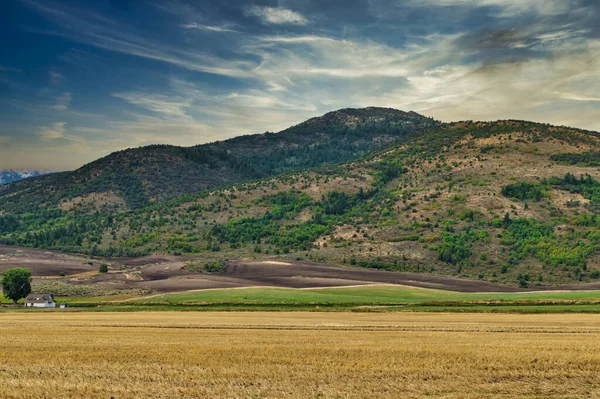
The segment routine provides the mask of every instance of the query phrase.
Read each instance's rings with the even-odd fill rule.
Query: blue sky
[[[156,143],[193,145],[245,134],[279,130],[325,112],[345,107],[382,106],[411,110],[445,121],[466,120],[526,119],[600,131],[600,3],[596,0],[313,0],[249,1],[3,0],[0,9],[0,168],[69,170],[116,150]]]

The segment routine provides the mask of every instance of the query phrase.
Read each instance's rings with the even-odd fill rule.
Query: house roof
[[[51,294],[31,294],[27,296],[26,301],[26,302],[31,303],[42,303],[53,302],[54,300],[53,295]]]

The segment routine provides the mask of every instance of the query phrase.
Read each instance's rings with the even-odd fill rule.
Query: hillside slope
[[[51,208],[57,206],[66,210],[83,207],[105,211],[128,208],[133,209],[175,198],[187,193],[196,193],[202,190],[303,169],[355,159],[404,137],[438,125],[435,121],[412,112],[408,113],[393,109],[371,107],[362,109],[343,109],[307,121],[278,133],[268,133],[237,137],[229,140],[186,148],[160,145],[131,149],[114,153],[72,172],[58,173],[24,181],[0,188],[0,212],[18,213],[34,209],[41,206]]]
[[[379,269],[455,276],[524,287],[556,285],[582,281],[597,281],[600,277],[600,137],[598,133],[521,121],[499,121],[490,123],[464,122],[443,125],[354,162],[275,177],[184,197],[155,206],[109,215],[75,211],[43,211],[21,215],[6,215],[0,219],[0,234],[4,242],[26,246],[61,249],[105,256],[127,256],[153,253],[198,254],[208,259],[249,259],[253,258],[304,259]]]

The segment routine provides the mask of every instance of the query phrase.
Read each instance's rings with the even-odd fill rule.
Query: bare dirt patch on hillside
[[[114,205],[125,208],[127,205],[125,200],[113,191],[107,191],[109,192],[97,193],[93,193],[68,200],[66,200],[58,205],[63,210],[68,211],[79,207],[92,205],[94,209],[99,209],[105,206],[110,206]]]
[[[33,276],[57,276],[62,272],[66,275],[78,274],[98,270],[98,266],[94,266],[96,262],[92,261],[92,266],[86,258],[57,252],[37,249],[11,247],[9,246],[0,246],[0,272],[4,271],[11,268],[20,267],[31,269]]]

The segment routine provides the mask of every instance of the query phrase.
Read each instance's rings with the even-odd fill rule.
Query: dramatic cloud
[[[245,14],[248,16],[255,16],[260,18],[264,23],[275,24],[298,24],[303,25],[308,22],[304,16],[297,12],[284,8],[262,7],[254,5],[255,6],[250,6],[245,9]]]
[[[411,110],[446,121],[470,119],[488,120],[518,118],[600,130],[600,25],[600,5],[594,0],[370,0],[321,2],[314,0],[272,2],[203,0],[198,2],[165,0],[123,8],[119,2],[61,2],[54,0],[17,0],[23,10],[15,18],[30,22],[32,15],[44,18],[38,27],[24,22],[21,30],[14,28],[11,36],[28,45],[32,33],[48,51],[28,52],[30,58],[0,66],[0,107],[5,113],[1,134],[10,138],[13,148],[21,148],[41,160],[74,167],[115,150],[126,147],[156,143],[190,145],[251,133],[280,130],[314,116],[342,107],[383,106]],[[0,146],[0,168],[25,161]],[[67,162],[56,154],[70,154]],[[57,111],[64,122],[56,123]]]

